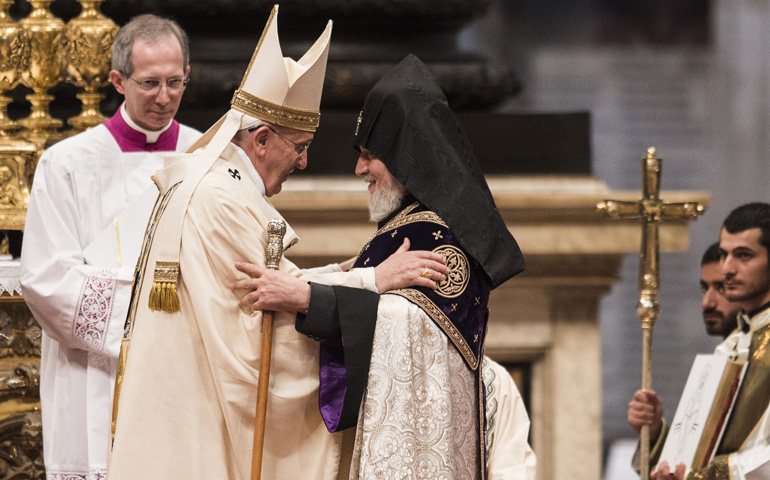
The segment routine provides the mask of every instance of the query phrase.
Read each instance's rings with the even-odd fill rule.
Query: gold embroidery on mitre
[[[453,298],[462,294],[466,289],[468,285],[470,277],[469,270],[469,263],[466,256],[459,248],[449,245],[443,245],[433,250],[434,253],[438,253],[446,258],[446,265],[450,270],[445,279],[437,284],[436,293],[446,298]]]
[[[179,263],[158,261],[155,266],[153,282],[149,297],[149,307],[151,310],[171,312],[176,312],[180,310],[180,305],[176,285],[179,275]]]
[[[257,118],[286,127],[309,132],[315,132],[320,122],[320,112],[279,105],[257,97],[241,89],[237,89],[234,93],[231,103],[232,108]]]

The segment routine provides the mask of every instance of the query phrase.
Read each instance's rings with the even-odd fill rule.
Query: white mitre
[[[219,156],[238,130],[244,129],[263,121],[307,132],[316,132],[320,118],[320,104],[326,69],[332,26],[331,19],[313,46],[297,61],[283,56],[278,36],[277,25],[278,5],[275,4],[240,86],[235,92],[231,101],[231,109],[194,144],[186,152],[192,152],[205,146],[207,155]]]
[[[150,261],[149,267],[154,269],[153,284],[150,296],[150,308],[154,310],[179,311],[179,306],[176,288],[180,270],[179,261],[183,219],[195,188],[227,147],[237,131],[253,126],[263,121],[294,129],[313,132],[317,129],[320,117],[319,109],[328,55],[332,25],[330,20],[323,33],[299,61],[283,57],[278,37],[276,20],[279,7],[275,4],[240,86],[234,93],[230,110],[184,153],[173,153],[165,156],[165,168],[155,173],[152,178],[161,194],[155,208],[164,221],[159,221],[154,232],[149,229],[146,241],[151,244],[149,257],[143,253],[139,262]],[[296,235],[288,227],[284,241],[284,250],[297,241]],[[275,210],[265,201],[265,209]]]

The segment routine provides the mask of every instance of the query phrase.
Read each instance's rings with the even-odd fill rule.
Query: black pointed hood
[[[463,247],[482,268],[488,277],[492,289],[524,270],[523,256],[515,240],[506,227],[495,204],[467,137],[449,107],[445,96],[427,67],[415,55],[409,55],[375,85],[366,97],[356,130],[354,146],[366,148],[385,163],[391,174],[419,201],[440,216],[448,225]]]

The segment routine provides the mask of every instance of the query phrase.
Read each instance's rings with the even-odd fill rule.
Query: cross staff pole
[[[274,312],[265,310],[262,315],[261,344],[256,416],[255,417],[254,438],[252,456],[251,480],[260,480],[261,476],[266,420],[266,413],[273,338],[273,316]],[[265,265],[267,269],[277,270],[283,253],[283,241],[286,231],[286,224],[283,219],[277,218],[270,221],[268,225],[268,242],[265,248]]]
[[[662,160],[657,158],[654,146],[647,149],[647,157],[641,159],[642,173],[642,199],[636,202],[605,200],[597,204],[597,210],[612,219],[636,219],[641,221],[642,229],[639,274],[639,287],[640,295],[636,310],[637,315],[640,319],[643,333],[642,381],[641,390],[652,390],[652,335],[654,326],[660,310],[658,298],[660,274],[659,267],[659,226],[661,221],[674,220],[693,220],[704,213],[705,207],[698,202],[666,203],[659,199]],[[649,449],[650,445],[649,426],[643,426],[640,435],[640,480],[649,480]]]

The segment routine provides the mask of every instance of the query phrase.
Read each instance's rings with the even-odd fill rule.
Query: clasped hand
[[[268,269],[260,265],[244,262],[236,262],[235,268],[251,277],[233,282],[229,287],[234,290],[245,290],[249,292],[239,300],[239,305],[243,308],[251,307],[254,311],[261,310],[296,312],[306,313],[310,298],[310,284],[286,272]],[[381,293],[395,289],[413,286],[421,286],[433,289],[437,288],[437,283],[443,281],[450,270],[445,264],[445,257],[437,253],[426,251],[409,251],[410,241],[406,238],[400,248],[379,265],[374,268],[376,289]]]

